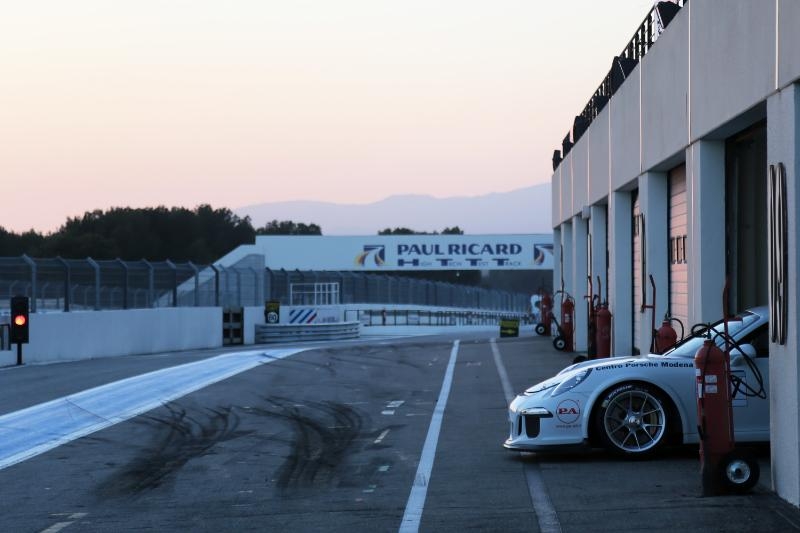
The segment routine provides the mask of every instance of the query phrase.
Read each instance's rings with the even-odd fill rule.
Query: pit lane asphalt
[[[41,531],[60,523],[65,531],[193,530],[206,531],[397,531],[411,484],[453,337],[373,341],[311,350],[212,386],[130,422],[97,433],[0,472],[2,530]],[[696,447],[679,447],[652,461],[622,461],[601,452],[521,454],[500,448],[508,429],[504,395],[486,336],[466,334],[462,341],[421,523],[421,531],[539,531],[524,475],[525,465],[537,465],[563,531],[800,531],[800,511],[777,498],[769,488],[768,456],[764,457],[761,482],[752,495],[702,498]],[[219,354],[220,350],[21,367],[0,371],[0,412],[5,413],[126,377]],[[574,355],[555,352],[548,340],[524,334],[523,338],[496,341],[514,391],[519,391],[566,366]],[[392,401],[405,397],[402,416],[389,422],[380,414]],[[360,453],[348,456],[354,443],[360,443]],[[347,472],[334,467],[347,462]]]

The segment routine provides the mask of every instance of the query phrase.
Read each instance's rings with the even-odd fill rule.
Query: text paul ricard
[[[448,244],[398,244],[396,249],[397,257],[397,266],[401,267],[405,266],[422,267],[430,266],[441,267],[471,267],[522,266],[522,261],[518,258],[524,249],[520,244],[510,243],[491,244],[487,243],[472,243],[464,244],[450,243]]]

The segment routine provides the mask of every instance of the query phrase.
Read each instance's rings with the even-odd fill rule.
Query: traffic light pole
[[[16,363],[18,366],[23,364],[22,359],[22,343],[17,343],[17,363]]]

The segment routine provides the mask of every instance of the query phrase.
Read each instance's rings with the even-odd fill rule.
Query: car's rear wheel
[[[606,448],[617,454],[632,457],[642,457],[655,453],[664,443],[667,436],[669,410],[662,393],[653,387],[643,384],[627,383],[613,389],[605,394],[595,414],[595,426]]]

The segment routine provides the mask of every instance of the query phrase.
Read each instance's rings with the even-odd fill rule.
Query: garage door
[[[669,213],[669,244],[670,248],[669,257],[670,264],[669,271],[669,314],[683,323],[685,328],[688,328],[688,271],[686,246],[687,222],[686,168],[684,164],[672,170],[669,175],[669,192],[670,196]],[[679,326],[673,325],[680,336]]]
[[[633,322],[632,326],[633,336],[633,343],[635,354],[641,337],[641,331],[642,317],[641,308],[643,301],[643,296],[642,292],[644,285],[642,281],[643,271],[643,265],[644,221],[640,209],[638,191],[633,193],[632,226],[632,262],[633,308],[632,312]]]

